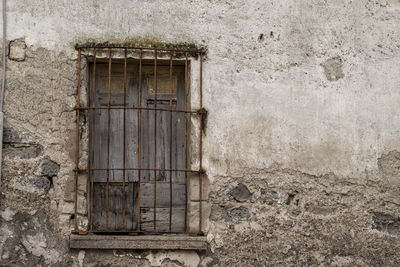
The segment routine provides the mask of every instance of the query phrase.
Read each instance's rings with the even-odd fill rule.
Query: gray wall
[[[400,222],[399,218],[400,192],[400,111],[400,2],[396,0],[349,0],[205,1],[104,1],[46,1],[8,1],[8,37],[11,47],[5,103],[4,166],[3,173],[4,185],[0,201],[0,263],[9,264],[97,266],[101,260],[106,266],[162,264],[195,266],[199,264],[220,266],[285,265],[377,265],[400,266]],[[75,43],[108,42],[124,44],[162,45],[162,43],[189,44],[208,48],[204,67],[204,105],[209,113],[204,141],[204,165],[209,181],[208,205],[210,216],[206,226],[210,249],[207,253],[107,251],[69,251],[67,241],[73,225],[70,216],[72,211],[71,193],[73,182],[77,52],[74,48]]]

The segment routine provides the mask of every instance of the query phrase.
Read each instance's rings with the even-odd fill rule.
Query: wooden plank
[[[152,152],[154,148],[150,145],[155,141],[149,141],[153,139],[153,133],[150,126],[153,122],[153,117],[154,115],[152,111],[148,110],[142,110],[142,125],[141,130],[142,128],[141,144],[142,148],[141,161],[141,167],[147,169],[154,168],[154,165],[152,156]],[[147,79],[148,73],[143,70],[142,77],[142,91],[141,95],[142,97],[141,101],[142,107],[148,108],[148,104],[147,102],[148,98],[147,89],[148,88]],[[141,171],[141,182],[149,182],[154,180],[152,171]]]
[[[138,168],[138,118],[139,110],[127,110],[126,113],[126,150],[126,168]],[[128,85],[127,106],[130,107],[138,107],[138,93],[139,95],[138,86],[138,67],[135,63],[135,72]],[[138,181],[138,171],[134,170],[126,171],[126,177],[128,181]]]
[[[170,144],[169,146],[170,141],[169,136],[170,136],[170,132],[169,113],[164,111],[157,111],[157,132],[158,130],[157,137],[157,168],[162,169],[169,169],[170,155],[169,154]],[[169,171],[159,171],[157,174],[157,181],[169,181]],[[161,104],[156,106],[158,107],[156,108],[169,109],[169,105]]]
[[[141,131],[142,129],[141,135],[142,133],[141,140],[141,168],[144,169],[149,169],[154,167],[153,165],[153,161],[149,159],[151,159],[151,149],[149,139],[152,135],[150,131],[149,122],[150,124],[150,116],[151,112],[147,110],[143,110],[142,113],[142,124]],[[151,171],[150,171],[145,170],[141,171],[141,181],[144,182],[149,182],[154,179],[152,178],[153,172]]]
[[[170,183],[157,183],[157,207],[169,207],[170,203],[170,196],[169,191]],[[146,208],[153,208],[153,183],[141,183],[141,207]],[[173,189],[172,202],[174,207],[185,207],[185,195],[181,193],[184,192],[184,185],[173,184]]]
[[[158,232],[169,232],[169,220],[170,212],[169,208],[156,208],[157,215],[156,226]],[[172,212],[172,225],[171,232],[183,232],[184,230],[185,208],[177,208],[173,207]],[[141,208],[141,229],[145,231],[153,231],[154,208]]]
[[[115,109],[110,111],[110,123],[111,127],[110,136],[110,158],[109,160],[111,169],[123,169],[123,153],[124,147],[123,149],[124,144],[123,140],[124,136],[123,127],[124,117],[124,111]],[[123,170],[111,170],[110,173],[110,181],[122,181],[123,174]],[[106,156],[107,156],[107,153],[102,153]]]
[[[122,230],[122,184],[109,183],[109,215],[108,213],[109,230]],[[94,230],[106,230],[106,200],[105,196],[106,188],[106,184],[102,183],[94,185],[94,205],[93,222]],[[125,230],[136,230],[137,220],[137,183],[126,184],[126,193],[125,216]]]
[[[127,110],[126,121],[126,146],[125,150],[126,156],[126,168],[138,168],[138,110]],[[126,180],[131,182],[138,181],[138,170],[127,170],[126,173]]]
[[[175,113],[173,125],[174,125],[174,135],[175,159],[175,167],[178,169],[185,169],[185,113]],[[184,69],[182,66],[182,70],[183,71],[179,72],[178,82],[179,80],[177,94],[177,103],[176,108],[179,110],[185,110],[185,102],[184,73]],[[175,178],[174,183],[185,184],[185,172],[180,172],[175,174]],[[190,109],[190,105],[188,105],[188,109]],[[181,192],[184,194],[186,192]]]

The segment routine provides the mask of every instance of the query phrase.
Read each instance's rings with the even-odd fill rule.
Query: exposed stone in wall
[[[389,153],[385,154],[382,155],[378,160],[378,165],[385,178],[391,186],[399,186],[400,184],[400,178],[399,180],[400,172],[400,153],[397,151],[390,151]]]
[[[344,76],[343,70],[342,67],[342,59],[339,57],[335,57],[325,61],[325,62],[321,64],[323,66],[326,78],[330,81],[336,81],[343,78]]]
[[[19,266],[19,264],[24,263],[28,266],[55,266],[61,263],[67,265],[72,263],[66,253],[65,241],[59,239],[49,219],[49,215],[42,211],[36,210],[31,210],[28,212],[20,212],[10,211],[8,207],[2,213],[0,233],[0,255],[1,263],[7,266]],[[9,215],[4,216],[5,212]],[[10,215],[12,218],[10,221]]]
[[[14,188],[24,192],[32,193],[40,195],[45,195],[47,194],[49,190],[51,185],[51,181],[45,176],[20,176],[14,178],[11,184]]]
[[[392,215],[379,212],[375,212],[373,217],[374,223],[373,228],[378,230],[381,231],[386,232],[392,235],[396,235],[399,236],[400,234],[400,218],[397,216]]]
[[[239,202],[244,202],[250,198],[251,197],[251,193],[246,186],[241,183],[233,189],[230,193],[235,200]]]
[[[245,220],[249,218],[251,216],[249,211],[248,208],[241,206],[239,207],[233,208],[228,211],[229,216],[233,219],[240,220]]]
[[[31,158],[35,158],[41,155],[43,149],[41,145],[37,144],[9,144],[5,143],[3,152],[5,157],[16,158],[27,159]]]
[[[180,267],[184,266],[191,267],[201,266],[205,267],[210,265],[213,259],[204,255],[204,253],[198,253],[191,251],[142,251],[120,250],[107,250],[103,251],[91,250],[86,251],[82,250],[80,251],[73,251],[73,261],[76,266],[88,266],[92,267],[99,266],[125,267],[134,266],[145,266]]]
[[[7,222],[12,220],[13,218],[16,213],[16,212],[12,210],[8,207],[6,207],[6,209],[0,213],[1,216],[3,220],[7,221]]]
[[[48,177],[52,177],[57,176],[58,172],[59,172],[60,166],[59,164],[47,158],[46,158],[42,161],[41,166],[41,174]]]
[[[26,45],[24,40],[23,39],[20,39],[16,40],[10,41],[9,46],[9,54],[8,56],[10,60],[19,61],[24,61],[25,59],[25,53]]]
[[[149,260],[151,266],[162,266],[163,262],[167,261],[171,261],[172,265],[175,260],[179,265],[175,265],[178,266],[196,267],[198,266],[200,262],[200,258],[196,252],[183,252],[174,251],[170,252],[161,252],[151,253],[145,257]]]
[[[71,266],[72,262],[68,247],[67,237],[62,234],[69,230],[69,218],[60,217],[61,203],[59,194],[63,191],[63,181],[66,177],[67,171],[54,162],[68,162],[68,155],[59,149],[64,143],[64,137],[53,132],[65,132],[65,121],[68,116],[73,120],[73,114],[66,116],[68,97],[74,91],[69,88],[74,83],[65,82],[64,75],[74,77],[67,71],[72,61],[61,59],[62,67],[58,69],[60,62],[54,62],[49,53],[42,50],[34,51],[27,49],[25,61],[8,61],[7,84],[5,107],[5,116],[3,154],[2,187],[0,205],[1,216],[0,221],[1,240],[0,263],[6,266],[18,266],[22,264],[26,266]],[[55,93],[54,88],[63,88],[62,93]],[[48,77],[56,77],[58,81],[52,82]],[[57,181],[50,181],[53,176],[58,176]],[[19,68],[23,68],[23,72],[19,72]],[[55,115],[60,107],[60,113]]]
[[[398,254],[400,247],[398,237],[400,226],[397,214],[400,204],[397,199],[397,189],[393,188],[382,195],[382,188],[387,188],[381,173],[371,174],[370,179],[378,182],[370,184],[356,182],[350,183],[333,175],[315,176],[287,169],[273,168],[248,173],[243,178],[221,177],[217,180],[227,184],[234,181],[252,185],[253,202],[243,203],[232,209],[238,203],[228,197],[231,189],[223,186],[217,182],[215,187],[220,189],[211,193],[210,200],[212,204],[210,241],[213,258],[222,263],[215,266],[238,265],[244,262],[249,265],[274,266],[284,264],[303,265],[363,265],[367,266],[384,265],[394,266],[400,262]],[[232,211],[234,215],[248,214],[248,216],[231,217]],[[383,159],[382,165],[389,164]]]

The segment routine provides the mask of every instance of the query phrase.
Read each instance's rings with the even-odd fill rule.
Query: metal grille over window
[[[75,200],[74,211],[74,233],[84,234],[91,233],[117,233],[146,234],[165,233],[202,235],[202,180],[204,174],[202,170],[202,145],[203,119],[206,114],[202,105],[202,79],[203,51],[154,48],[87,46],[78,46],[78,78],[76,120]],[[191,207],[189,194],[198,194],[199,200],[195,208]],[[195,230],[188,225],[195,220],[197,225]],[[191,179],[197,179],[196,186],[190,186]],[[82,229],[82,222],[78,217],[87,219]]]

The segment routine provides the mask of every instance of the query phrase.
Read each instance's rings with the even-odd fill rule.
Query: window
[[[77,141],[75,179],[74,232],[84,234],[92,233],[145,234],[164,233],[202,235],[203,172],[202,167],[202,133],[203,123],[206,113],[202,106],[202,74],[203,52],[197,51],[151,48],[85,46],[78,48],[78,95],[76,143]],[[86,229],[82,230],[78,225],[78,207],[82,206],[83,200],[87,200],[86,216],[87,220]],[[196,209],[189,196],[195,188],[190,184],[196,179],[199,199]],[[87,189],[83,195],[79,188],[81,178],[87,180]],[[87,58],[87,71],[86,75],[81,69],[82,56]],[[192,70],[197,69],[191,65],[194,61],[198,62],[196,79],[192,79]],[[194,221],[191,217],[197,217],[197,229],[193,229],[189,224]]]

